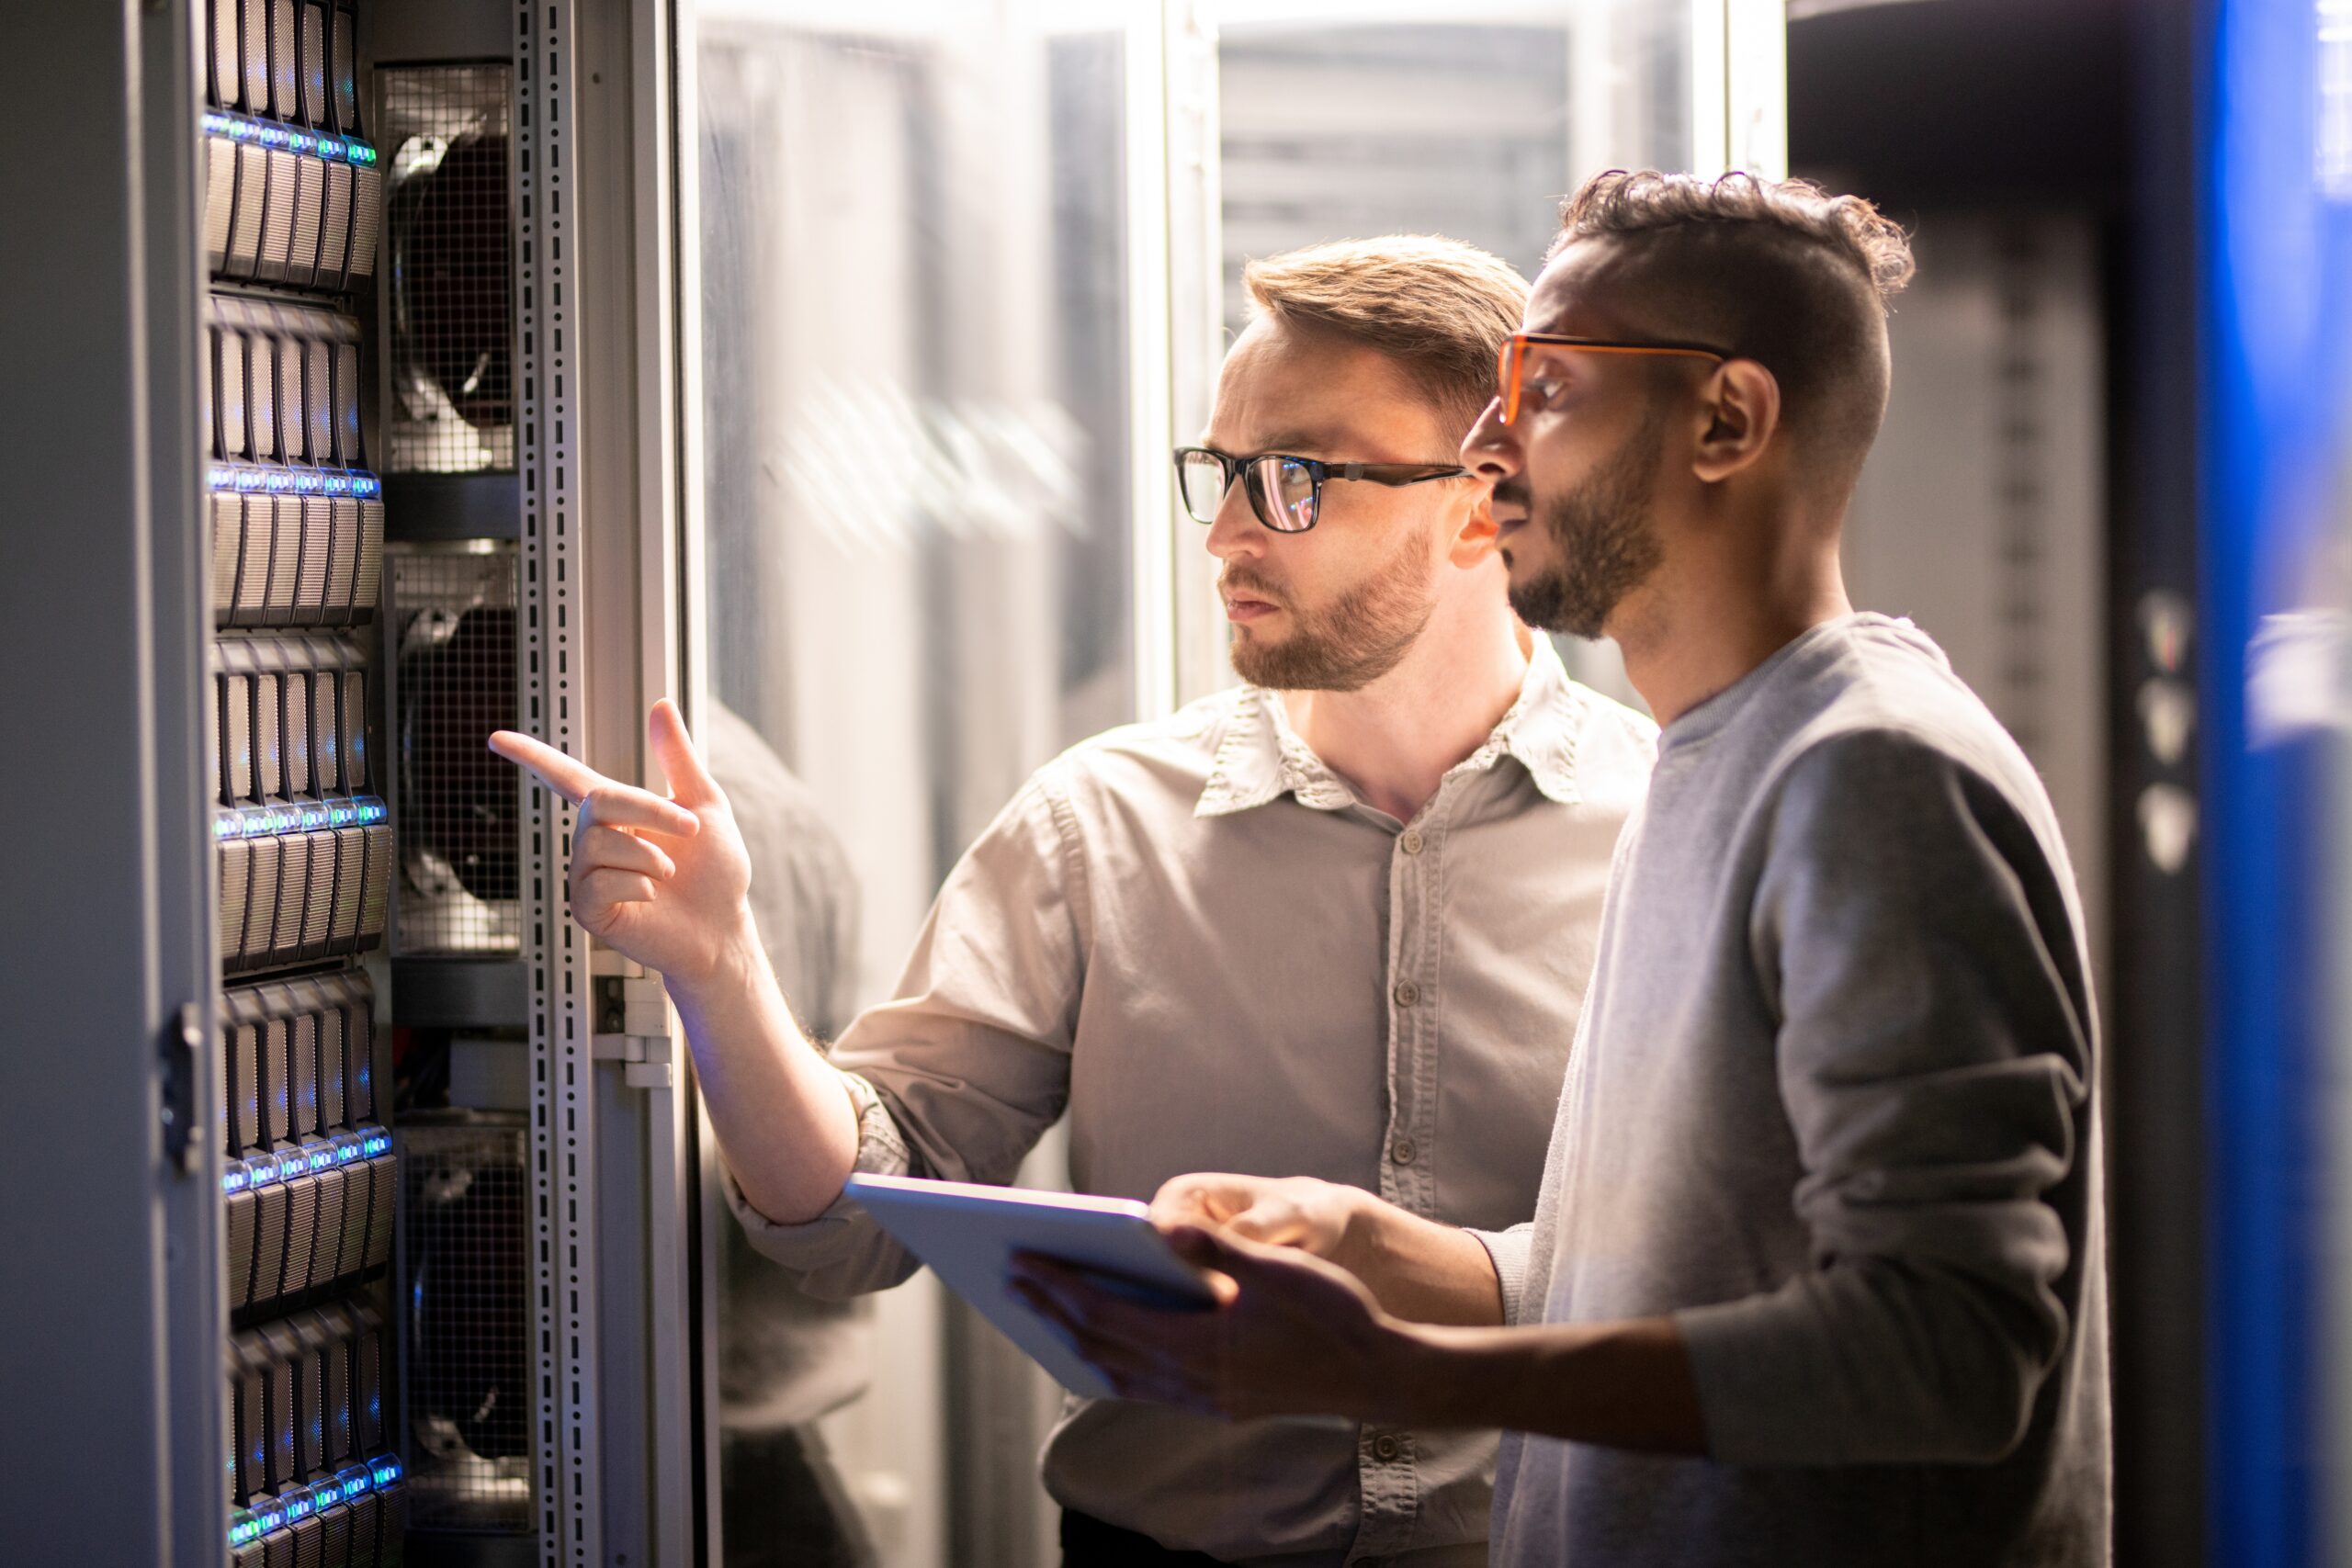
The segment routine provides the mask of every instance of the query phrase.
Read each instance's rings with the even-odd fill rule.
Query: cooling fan
[[[486,747],[490,732],[516,723],[514,559],[511,552],[401,555],[395,558],[391,598],[397,660],[394,683],[397,781],[402,872],[396,950],[404,955],[505,953],[519,951],[519,809],[515,774]]]

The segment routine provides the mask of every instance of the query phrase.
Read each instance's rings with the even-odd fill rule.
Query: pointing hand
[[[531,772],[543,784],[578,807],[569,878],[571,913],[582,928],[626,956],[675,982],[691,983],[712,974],[748,919],[750,863],[726,797],[695,750],[675,705],[664,698],[649,716],[649,739],[673,792],[671,799],[611,779],[533,738],[503,729],[490,737],[491,750]]]

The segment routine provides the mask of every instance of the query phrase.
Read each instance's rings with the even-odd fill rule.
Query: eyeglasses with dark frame
[[[1498,397],[1501,404],[1500,423],[1508,427],[1515,422],[1520,411],[1522,375],[1528,346],[1539,344],[1594,352],[1637,355],[1699,357],[1723,365],[1733,356],[1724,351],[1694,343],[1611,341],[1554,333],[1518,333],[1506,339],[1499,351],[1498,371]]]
[[[1241,476],[1255,516],[1268,528],[1280,533],[1304,533],[1318,522],[1323,485],[1333,480],[1361,481],[1396,487],[1469,476],[1470,470],[1459,465],[1334,463],[1292,455],[1268,453],[1238,457],[1204,447],[1185,446],[1174,450],[1179,493],[1188,517],[1199,524],[1211,525],[1238,472]]]

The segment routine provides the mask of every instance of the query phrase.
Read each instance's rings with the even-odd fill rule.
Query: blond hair
[[[1476,247],[1439,235],[1401,234],[1317,243],[1249,262],[1242,277],[1256,311],[1288,325],[1327,332],[1386,355],[1407,370],[1458,435],[1466,434],[1494,394],[1497,360],[1502,341],[1520,328],[1529,285],[1507,262]]]

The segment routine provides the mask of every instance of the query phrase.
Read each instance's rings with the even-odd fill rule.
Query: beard
[[[1279,691],[1357,691],[1396,668],[1429,622],[1437,602],[1425,528],[1410,529],[1396,552],[1359,584],[1319,610],[1274,597],[1269,585],[1250,572],[1228,567],[1220,582],[1225,589],[1255,591],[1289,611],[1294,625],[1291,634],[1278,641],[1268,640],[1250,628],[1242,627],[1230,644],[1230,660],[1238,674],[1254,685]]]
[[[1543,528],[1555,556],[1549,568],[1523,581],[1514,574],[1508,588],[1511,608],[1528,626],[1589,639],[1599,638],[1610,613],[1657,569],[1663,553],[1651,513],[1655,458],[1664,416],[1654,413],[1602,463],[1594,476],[1579,488],[1531,508],[1531,521]]]

